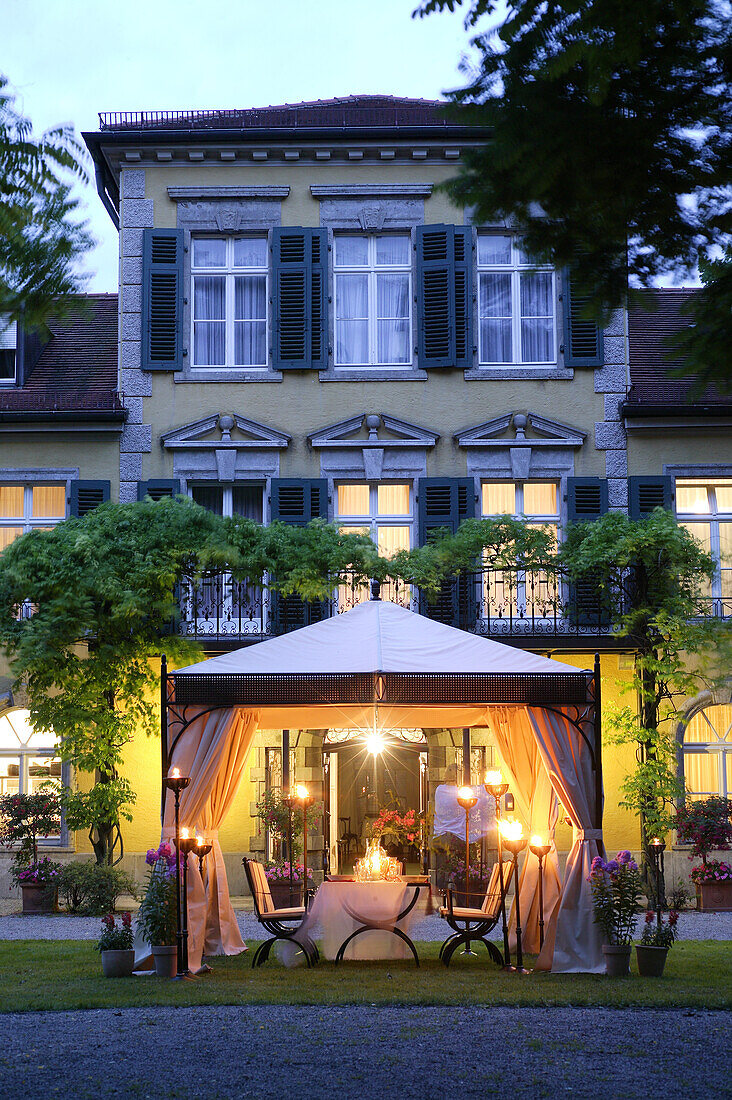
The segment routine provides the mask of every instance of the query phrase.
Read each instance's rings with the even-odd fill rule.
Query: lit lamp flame
[[[485,784],[489,786],[500,786],[503,781],[502,771],[498,770],[490,770],[486,772],[485,779]]]
[[[531,837],[530,844],[535,847],[542,847],[544,843],[542,836],[536,835]]]
[[[180,778],[180,771],[178,767],[174,767],[171,772],[170,775],[171,778],[176,779]]]
[[[187,827],[182,827],[180,830],[180,839],[185,840],[189,839],[189,831]]]
[[[296,786],[295,791],[297,798],[304,800],[309,797],[309,793],[307,788],[304,784],[300,784]]]
[[[522,837],[523,829],[520,821],[504,819],[500,823],[500,830],[503,838],[507,841],[519,841]]]
[[[474,793],[472,788],[466,786],[460,788],[458,792],[458,798],[468,801],[474,797]]]

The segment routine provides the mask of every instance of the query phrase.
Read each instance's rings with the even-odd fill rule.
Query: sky
[[[68,121],[79,132],[98,129],[98,111],[127,110],[242,108],[359,94],[389,94],[433,99],[465,82],[457,66],[469,43],[460,11],[411,19],[417,0],[127,0],[0,0],[0,70],[18,92],[17,106],[32,120],[35,132]],[[117,291],[117,235],[91,183],[83,190],[83,205],[98,246],[87,256],[88,291]]]

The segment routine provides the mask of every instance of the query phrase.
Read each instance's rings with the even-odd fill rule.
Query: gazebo
[[[162,677],[162,776],[175,766],[192,781],[181,797],[181,820],[213,840],[205,889],[195,859],[189,860],[188,893],[191,966],[197,966],[203,954],[234,953],[244,949],[231,904],[218,830],[234,800],[257,729],[313,729],[337,726],[383,732],[402,727],[490,727],[526,826],[549,837],[552,847],[545,866],[547,934],[537,967],[558,972],[604,972],[600,934],[595,923],[587,878],[594,855],[605,855],[602,840],[602,784],[599,659],[589,672],[447,626],[388,602],[374,599],[320,623],[180,669]],[[528,949],[538,938],[537,865],[527,858],[520,886]],[[574,825],[574,839],[561,882],[553,834],[560,802]],[[163,838],[173,837],[173,805],[163,786]]]

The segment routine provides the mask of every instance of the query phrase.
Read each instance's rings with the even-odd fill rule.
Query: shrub
[[[59,880],[59,894],[68,910],[79,915],[102,916],[114,911],[117,899],[122,893],[137,897],[137,884],[128,874],[117,867],[97,864],[92,860],[69,863],[63,867]]]
[[[601,927],[607,944],[619,946],[631,944],[637,915],[640,911],[639,897],[641,889],[641,881],[637,864],[632,859],[629,851],[625,850],[618,853],[614,860],[606,861],[599,856],[593,859],[589,879],[593,898],[594,919]]]
[[[178,913],[177,908],[176,883],[176,857],[170,844],[162,843],[158,849],[148,850],[146,860],[149,867],[148,883],[138,911],[137,926],[145,940],[152,946],[174,946],[176,941]]]
[[[718,796],[712,796],[706,799],[695,801],[679,808],[676,819],[677,836],[679,843],[692,845],[692,856],[701,857],[706,864],[708,853],[713,850],[727,850],[732,843],[732,800]]]

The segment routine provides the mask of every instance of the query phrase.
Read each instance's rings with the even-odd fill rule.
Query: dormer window
[[[14,384],[16,380],[17,325],[15,321],[8,323],[6,317],[0,317],[0,384]]]

